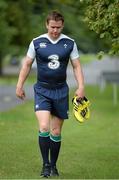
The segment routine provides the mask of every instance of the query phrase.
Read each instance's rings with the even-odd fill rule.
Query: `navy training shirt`
[[[27,55],[31,57],[36,59],[37,67],[37,81],[49,84],[54,84],[65,83],[66,81],[66,74],[67,66],[72,52],[72,54],[73,54],[72,57],[74,59],[78,57],[79,57],[78,51],[76,46],[75,46],[75,53],[73,52],[74,46],[74,45],[77,46],[76,45],[74,40],[65,35],[61,34],[57,41],[55,42],[54,42],[49,38],[47,34],[45,34],[33,39],[33,40],[30,45]]]

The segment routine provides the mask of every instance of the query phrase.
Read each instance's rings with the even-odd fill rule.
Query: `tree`
[[[9,26],[5,19],[6,17],[6,9],[8,8],[7,3],[3,0],[1,0],[0,3],[0,42],[1,40],[0,47],[0,74],[2,74],[2,59],[6,53],[6,51],[8,51],[9,46],[12,35],[15,33],[15,29],[13,27],[9,28]]]
[[[89,29],[88,25],[89,24],[84,21],[86,14],[85,14],[87,7],[87,6],[86,2],[83,2],[83,0],[76,0],[78,1],[72,0],[60,0],[56,2],[62,3],[59,5],[58,6],[63,13],[65,17],[65,22],[66,26],[65,26],[64,30],[67,34],[75,39],[78,45],[79,49],[85,53],[96,53],[102,50],[102,48],[106,51],[108,50],[109,46],[104,39],[100,39],[99,35],[95,32]],[[67,12],[66,10],[67,8]]]
[[[91,30],[95,31],[96,33],[100,35],[100,38],[105,39],[105,40],[109,46],[110,50],[109,49],[109,54],[115,55],[119,55],[119,0],[81,0],[84,1],[82,2],[87,4],[87,9],[85,15],[86,16],[85,20],[88,24]]]
[[[0,3],[0,41],[1,39],[0,48],[0,75],[2,75],[2,62],[5,55],[9,54],[14,55],[18,55],[22,52],[23,52],[26,46],[30,41],[32,37],[34,30],[32,25],[33,21],[31,17],[32,11],[32,2],[28,0],[24,1],[25,0],[16,1],[12,0],[6,1],[8,0],[1,0]]]

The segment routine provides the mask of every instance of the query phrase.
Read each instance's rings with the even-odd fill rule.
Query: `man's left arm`
[[[73,69],[75,78],[77,82],[78,87],[75,93],[75,95],[77,95],[79,97],[83,98],[85,93],[84,92],[84,77],[82,69],[79,58],[75,58],[77,59],[71,60],[71,62]]]

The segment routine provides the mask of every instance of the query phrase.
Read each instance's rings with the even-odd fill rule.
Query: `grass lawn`
[[[119,104],[115,108],[112,103],[112,89],[109,85],[102,94],[99,92],[99,88],[95,86],[93,87],[86,87],[87,96],[91,102],[91,116],[90,120],[80,125],[74,118],[72,114],[71,103],[71,98],[70,99],[70,118],[64,124],[62,135],[62,145],[60,153],[60,157],[58,161],[58,166],[60,174],[59,179],[119,179],[119,112]],[[0,113],[0,179],[40,179],[39,174],[41,167],[38,145],[37,140],[38,142],[38,134],[37,121],[34,114],[33,109],[33,102],[29,101],[22,105],[20,105],[9,111]],[[69,97],[72,97],[74,91],[72,90]]]

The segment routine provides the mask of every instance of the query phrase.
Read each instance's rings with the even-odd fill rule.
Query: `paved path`
[[[104,58],[106,59],[99,61],[100,60],[96,60],[91,63],[87,65],[83,66],[83,71],[85,80],[85,84],[98,84],[100,77],[101,72],[104,71],[112,71],[119,70],[119,59],[117,60],[112,60],[108,58]],[[23,101],[16,98],[15,93],[15,86],[11,86],[4,85],[0,86],[0,111],[4,111],[12,108],[19,104],[23,103]],[[70,65],[68,66],[67,75],[67,81],[69,85],[69,87],[76,87],[76,82],[74,78],[73,71]],[[31,86],[27,86],[26,88],[25,86],[26,96],[27,96],[26,100],[29,99],[33,99],[33,87]],[[5,73],[9,72],[8,71],[12,74],[12,73],[14,74],[17,69],[17,73],[18,73],[18,69],[11,68],[11,69],[7,70],[9,69],[4,70],[6,71]]]
[[[15,107],[15,106],[23,103],[26,101],[23,101],[17,98],[15,94],[15,86],[11,86],[3,85],[4,86],[0,86],[0,111],[3,111],[8,110]],[[32,86],[28,86],[25,88],[26,92],[27,95],[26,100],[34,98],[33,97],[33,90]]]
[[[15,93],[16,89],[15,84],[14,86],[0,85],[0,111],[5,111],[15,107],[15,106],[23,103],[25,102],[21,100],[16,97]],[[26,101],[30,99],[33,99],[34,95],[33,88],[32,84],[31,86],[25,86],[26,97]],[[68,72],[68,81],[69,87],[75,87],[76,83],[76,82],[73,76],[73,72],[72,69],[69,69]],[[13,71],[11,69],[9,70],[12,71],[13,74]]]
[[[83,66],[83,70],[85,79],[85,83],[88,84],[99,84],[100,78],[101,73],[104,71],[106,72],[107,71],[119,71],[119,59],[115,58],[112,59],[108,57],[103,58],[105,59],[99,60],[95,60],[90,63],[90,64]]]

